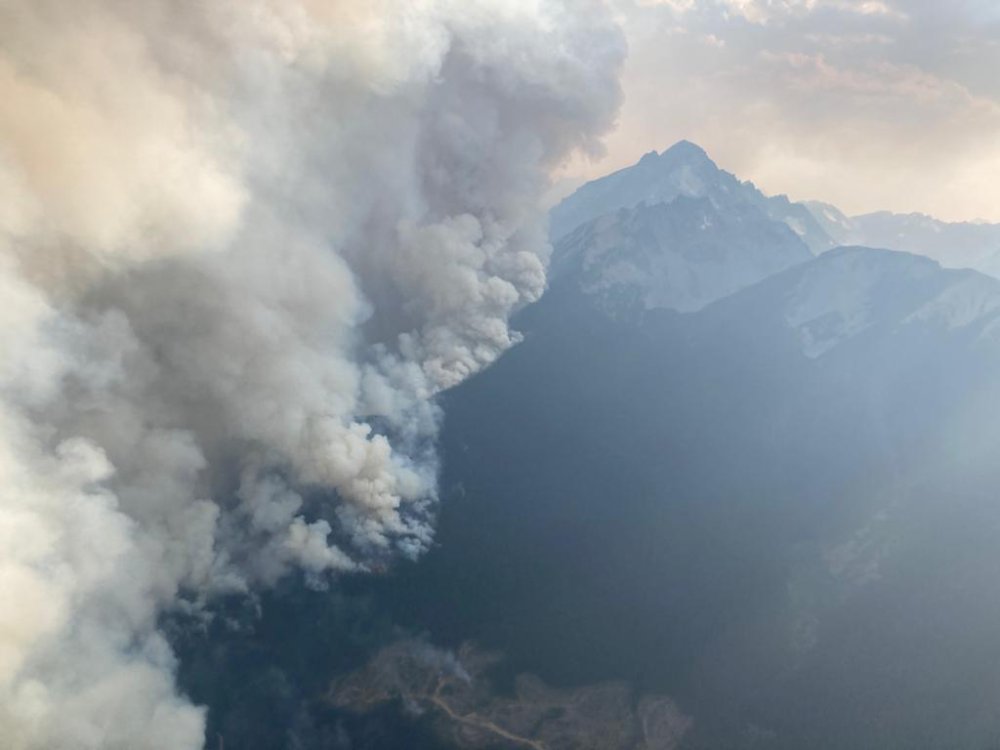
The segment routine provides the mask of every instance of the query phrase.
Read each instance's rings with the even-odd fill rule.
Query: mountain
[[[925,255],[950,268],[970,268],[1000,278],[1000,224],[960,222],[949,223],[921,214],[895,214],[886,211],[850,217],[833,205],[817,201],[793,202],[786,195],[767,196],[751,182],[740,180],[732,174],[719,168],[701,147],[687,141],[681,141],[665,151],[647,153],[636,164],[585,184],[555,207],[550,213],[550,236],[556,244],[577,228],[597,218],[620,210],[671,202],[680,197],[707,199],[721,214],[753,206],[770,219],[787,224],[816,255],[839,245],[878,247]]]
[[[396,621],[454,648],[471,637],[504,655],[511,674],[530,671],[549,683],[571,687],[626,679],[639,694],[667,695],[691,721],[689,748],[986,748],[1000,728],[993,706],[1000,695],[1000,674],[990,656],[1000,651],[1000,590],[986,581],[1000,565],[995,537],[1000,521],[993,490],[1000,480],[998,414],[1000,283],[974,272],[948,270],[918,255],[845,247],[825,254],[687,315],[655,309],[636,319],[607,314],[601,301],[572,284],[556,285],[519,320],[527,338],[488,370],[445,397],[444,481],[451,494],[442,506],[438,544],[428,558],[384,585]]]
[[[879,212],[849,217],[831,205],[817,202],[805,203],[825,232],[838,244],[856,244],[918,253],[934,259],[949,268],[970,268],[1000,278],[1000,224],[959,222],[951,224],[920,213],[904,214]]]
[[[555,243],[548,290],[514,320],[524,339],[482,372],[441,395],[441,501],[435,545],[425,557],[373,576],[342,576],[319,594],[314,580],[286,580],[259,601],[236,600],[193,628],[171,628],[183,690],[209,708],[210,737],[244,749],[467,750],[479,747],[654,747],[684,750],[939,750],[989,750],[1000,736],[1000,586],[1000,504],[1000,281],[975,271],[946,268],[923,255],[852,245],[816,251],[789,223],[800,215],[715,167],[696,146],[682,144],[580,190],[553,215]],[[813,205],[815,227],[830,237],[854,225],[855,219]]]
[[[786,224],[772,220],[753,203],[735,204],[723,211],[711,199],[681,196],[668,203],[640,204],[633,208],[622,208],[587,222],[561,239],[555,246],[550,275],[551,284],[571,283],[599,300],[606,310],[624,313],[630,310],[672,309],[682,312],[697,310],[711,302],[812,257],[808,247]]]
[[[605,214],[646,204],[668,203],[681,196],[707,199],[722,213],[735,207],[754,206],[771,219],[783,222],[792,228],[816,254],[836,245],[822,229],[812,213],[803,205],[791,202],[786,196],[767,197],[751,182],[740,180],[730,173],[720,169],[698,145],[683,140],[661,153],[649,152],[634,165],[585,184],[555,207],[550,213],[550,233],[553,241],[557,241],[577,227]]]
[[[854,338],[875,336],[900,337],[906,332],[918,330],[925,336],[935,332],[962,339],[977,346],[1000,345],[1000,281],[974,271],[945,269],[929,258],[906,253],[845,246],[831,251],[811,262],[768,280],[746,296],[756,297],[753,315],[758,322],[764,316],[782,321],[794,333],[806,357],[815,358]],[[729,318],[735,316],[729,306],[748,304],[742,295],[721,304]],[[750,314],[744,309],[736,317]]]

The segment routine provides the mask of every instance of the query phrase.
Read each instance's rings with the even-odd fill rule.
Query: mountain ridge
[[[791,201],[785,195],[767,196],[750,181],[742,181],[733,174],[718,167],[704,149],[690,141],[682,140],[662,152],[649,151],[635,164],[586,183],[550,211],[550,236],[557,241],[578,226],[601,215],[641,204],[668,203],[680,196],[709,198],[721,211],[743,202],[754,205],[772,219],[786,222],[816,254],[834,245],[807,208]]]
[[[599,216],[576,228],[556,244],[551,264],[550,284],[575,283],[586,293],[596,297],[605,311],[616,314],[661,308],[691,312],[780,271],[814,257],[804,242],[785,223],[773,221],[754,204],[737,204],[721,211],[710,198],[681,195],[669,203],[641,204]]]
[[[669,203],[679,197],[706,197],[721,210],[728,210],[741,203],[755,206],[771,219],[786,223],[816,255],[846,244],[879,247],[925,255],[953,268],[972,268],[1000,279],[1000,225],[986,222],[947,222],[919,212],[901,214],[883,210],[850,216],[831,203],[813,200],[793,201],[785,194],[767,195],[751,181],[743,180],[718,166],[702,147],[689,140],[681,140],[662,152],[648,151],[636,163],[584,184],[550,210],[550,237],[555,244],[579,226],[602,215],[643,204]]]
[[[934,259],[951,268],[971,268],[1000,279],[1000,225],[986,222],[946,222],[921,212],[901,213],[878,211],[852,216],[848,216],[831,204],[814,201],[803,203],[810,210],[827,233],[839,244],[856,244],[914,252]]]

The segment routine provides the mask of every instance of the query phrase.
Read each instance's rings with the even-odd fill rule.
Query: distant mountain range
[[[662,153],[650,152],[634,165],[584,185],[552,210],[550,220],[552,240],[557,244],[572,231],[594,219],[626,209],[672,202],[679,197],[706,199],[718,212],[745,211],[752,207],[769,219],[784,223],[794,231],[815,255],[840,245],[856,245],[903,251],[925,255],[950,268],[969,268],[1000,277],[1000,224],[976,223],[948,223],[920,214],[903,215],[884,212],[850,217],[831,204],[816,202],[795,203],[785,195],[768,197],[749,181],[742,181],[718,167],[699,146],[683,140]]]
[[[805,203],[828,235],[838,244],[855,244],[914,252],[935,259],[945,267],[958,268],[970,268],[1000,278],[1000,225],[985,223],[948,223],[923,214],[899,214],[879,212],[849,218],[832,205],[816,202]]]

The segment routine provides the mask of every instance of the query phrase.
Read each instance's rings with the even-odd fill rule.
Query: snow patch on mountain
[[[871,262],[872,258],[854,254],[840,254],[835,258],[836,268],[831,269],[829,263],[810,267],[802,276],[798,284],[793,290],[786,308],[785,322],[798,331],[804,353],[811,358],[818,357],[842,341],[854,336],[871,325],[871,297],[880,280],[881,270]],[[849,279],[851,283],[845,283],[845,276]]]
[[[992,278],[977,274],[969,274],[947,288],[907,318],[905,322],[917,322],[934,324],[949,330],[964,328],[993,317],[1000,311],[1000,285]]]
[[[785,322],[797,335],[806,357],[818,358],[845,342],[877,327],[896,333],[905,326],[925,326],[941,331],[970,330],[974,342],[993,340],[1000,331],[1000,281],[976,272],[945,269],[933,260],[913,254],[859,247],[843,247],[832,251],[789,273],[779,292]]]
[[[797,264],[808,261],[812,256],[806,245],[787,225],[771,220],[754,206],[734,206],[723,212],[709,199],[681,197],[670,203],[646,204],[604,215],[581,227],[557,244],[553,258],[551,275],[554,283],[569,279],[607,311],[617,314],[630,310],[670,309],[689,313]]]

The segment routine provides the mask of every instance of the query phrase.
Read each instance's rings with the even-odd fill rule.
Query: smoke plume
[[[173,607],[198,607],[216,594],[250,591],[299,568],[312,576],[367,570],[399,555],[417,557],[431,542],[436,471],[434,395],[486,366],[518,338],[506,323],[511,312],[541,294],[548,251],[539,203],[550,170],[576,151],[594,151],[617,110],[623,41],[598,0],[261,0],[176,3],[165,0],[13,0],[0,4],[0,741],[9,750],[186,750],[203,746],[204,716],[175,689],[173,655],[157,628],[158,617]]]

